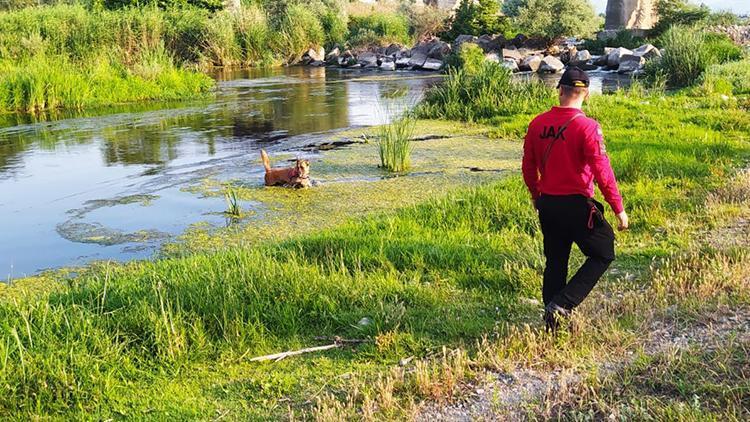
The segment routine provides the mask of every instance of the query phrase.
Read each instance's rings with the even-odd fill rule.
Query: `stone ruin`
[[[625,29],[634,30],[647,30],[652,29],[657,20],[654,7],[655,0],[608,0],[606,11],[605,26],[605,31],[613,31]]]

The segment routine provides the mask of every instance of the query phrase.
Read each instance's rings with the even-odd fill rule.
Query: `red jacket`
[[[541,194],[558,195],[580,194],[590,198],[594,195],[593,183],[595,180],[607,202],[617,215],[624,210],[622,200],[613,171],[606,153],[602,131],[598,123],[594,120],[585,116],[581,110],[575,108],[553,107],[551,110],[538,116],[531,122],[525,139],[522,169],[525,182],[533,198],[538,198]],[[557,135],[557,140],[549,151],[544,167],[542,165],[550,144]],[[577,114],[582,115],[571,120]]]

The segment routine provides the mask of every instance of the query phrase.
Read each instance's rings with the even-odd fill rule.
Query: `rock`
[[[577,53],[577,48],[575,46],[567,48],[560,53],[559,58],[563,63],[567,64],[571,62],[575,57]]]
[[[386,71],[395,71],[396,69],[396,62],[391,59],[383,59],[380,65],[380,69]]]
[[[474,43],[477,41],[478,37],[471,35],[467,35],[463,34],[465,35],[460,35],[455,39],[453,44],[452,47],[454,51],[458,51],[462,45],[468,42],[469,43]]]
[[[656,2],[655,0],[608,0],[606,9],[605,30],[635,29],[651,29],[656,22],[657,18],[654,6]]]
[[[426,60],[422,66],[422,69],[427,70],[431,70],[435,71],[440,70],[443,66],[443,62],[440,60],[430,58]]]
[[[499,63],[501,60],[500,54],[492,52],[494,53],[489,53],[485,54],[485,60],[497,63]]]
[[[330,65],[339,64],[339,58],[341,54],[338,46],[336,46],[326,55],[325,62]]]
[[[427,58],[426,54],[418,52],[414,52],[412,49],[412,53],[408,63],[408,66],[412,67],[421,68],[425,63],[428,58]]]
[[[499,51],[503,48],[506,43],[506,41],[504,37],[500,35],[493,37],[489,35],[483,35],[474,42],[481,47],[485,53]]]
[[[317,67],[321,67],[325,66],[325,62],[321,61],[314,61],[310,63],[309,66]]]
[[[529,56],[524,59],[518,69],[522,71],[526,71],[537,72],[542,64],[542,57],[537,55]]]
[[[514,59],[510,58],[504,58],[503,62],[501,64],[502,66],[507,68],[513,72],[518,72],[519,70],[518,62]]]
[[[303,54],[302,59],[303,63],[305,62],[309,63],[315,61],[324,61],[326,58],[325,50],[322,46],[317,49],[311,48]]]
[[[427,54],[427,57],[432,59],[443,60],[450,54],[451,50],[451,46],[447,43],[437,40]]]
[[[357,55],[357,62],[361,64],[364,67],[370,67],[370,68],[378,66],[378,58],[376,54],[371,52],[365,52]]]
[[[635,55],[625,55],[620,58],[619,62],[618,73],[633,73],[640,70],[644,65],[646,60],[644,57]]]
[[[561,54],[561,49],[558,45],[554,45],[549,47],[548,47],[546,51],[545,50],[545,55],[558,56]]]
[[[405,68],[410,66],[410,64],[411,58],[407,57],[400,57],[396,59],[395,64],[396,68]]]
[[[609,40],[614,39],[616,38],[619,32],[619,30],[604,30],[597,33],[597,40],[601,41],[605,41]]]
[[[404,50],[402,45],[395,43],[394,43],[390,45],[385,49],[384,54],[388,56],[392,56]]]
[[[653,58],[657,57],[661,57],[661,53],[654,45],[650,44],[646,44],[639,47],[633,51],[633,55],[637,56],[642,57],[647,60]]]
[[[599,56],[593,58],[593,64],[597,66],[607,66],[607,60],[608,56],[609,55],[606,54]]]
[[[574,65],[578,65],[586,63],[593,58],[592,57],[592,56],[588,50],[580,50],[582,51],[577,51],[570,61],[570,63]]]
[[[600,67],[596,65],[589,63],[582,63],[575,65],[582,70],[587,71],[591,71],[596,70]]]
[[[362,317],[357,324],[359,326],[368,326],[372,324],[372,320],[371,319],[367,317]]]
[[[508,42],[518,48],[522,47],[529,39],[528,37],[522,34],[517,34],[513,39]]]
[[[508,58],[513,59],[516,61],[521,61],[523,58],[522,54],[514,47],[510,47],[506,48],[502,48],[502,54],[503,58]]]
[[[563,70],[565,66],[559,59],[553,56],[547,56],[543,58],[539,67],[538,72],[542,72],[557,73]]]
[[[626,55],[633,55],[633,52],[631,50],[621,47],[620,47],[613,50],[608,54],[607,59],[607,66],[611,68],[618,68],[620,63],[621,58]]]

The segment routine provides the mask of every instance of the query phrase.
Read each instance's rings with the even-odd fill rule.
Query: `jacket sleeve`
[[[538,166],[537,159],[535,156],[533,145],[531,138],[530,132],[527,132],[524,141],[524,150],[522,162],[522,172],[525,183],[533,199],[536,200],[540,195],[538,185],[539,181]]]
[[[618,214],[624,210],[623,202],[611,164],[606,152],[603,135],[601,128],[598,124],[594,124],[589,131],[587,131],[584,143],[584,154],[586,162],[590,167],[593,173],[596,182],[606,201],[611,207],[614,212]]]

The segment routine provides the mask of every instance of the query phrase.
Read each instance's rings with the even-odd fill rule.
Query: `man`
[[[562,318],[567,317],[588,295],[614,259],[614,232],[603,216],[604,207],[594,199],[594,180],[617,217],[619,230],[628,229],[628,219],[606,151],[601,128],[596,121],[585,116],[581,109],[584,101],[588,99],[590,82],[587,73],[574,66],[564,73],[558,86],[560,106],[538,116],[530,124],[525,140],[522,168],[524,179],[538,212],[544,239],[544,251],[546,263],[543,279],[543,299],[545,306],[545,321],[548,331],[556,331]],[[571,279],[567,281],[569,256],[574,242],[588,259]]]

